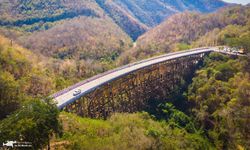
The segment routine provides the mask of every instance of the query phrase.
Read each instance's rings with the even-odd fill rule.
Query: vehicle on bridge
[[[246,54],[244,49],[239,49],[238,53],[241,54]]]
[[[239,54],[243,55],[247,53],[246,52],[243,48],[234,47],[224,46],[219,46],[217,47],[220,52],[224,52],[228,53]]]
[[[82,90],[78,89],[74,91],[73,96],[76,96],[80,94],[82,92],[80,91]]]

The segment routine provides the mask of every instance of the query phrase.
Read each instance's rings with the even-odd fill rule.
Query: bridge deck
[[[89,93],[104,84],[111,82],[111,81],[126,75],[137,70],[142,69],[145,67],[164,62],[168,60],[175,59],[181,57],[197,54],[201,54],[207,52],[218,51],[218,49],[216,48],[198,48],[200,49],[195,49],[179,52],[171,53],[163,55],[149,59],[138,62],[121,67],[107,72],[93,77],[89,79],[82,82],[76,84],[53,95],[52,96],[53,98],[57,103],[58,108],[61,109],[67,105],[73,102],[83,96]],[[78,96],[73,96],[74,91],[78,89],[82,90],[81,91],[81,92]]]

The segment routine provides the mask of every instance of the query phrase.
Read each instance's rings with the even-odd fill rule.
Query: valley
[[[100,0],[10,0],[0,0],[0,144],[10,140],[32,142],[33,149],[49,148],[54,149],[192,149],[250,149],[249,139],[250,87],[250,61],[249,57],[250,49],[250,5],[242,5],[232,4],[219,0]],[[61,90],[87,79],[113,69],[138,61],[168,53],[203,47],[213,47],[215,46],[230,47],[244,52],[245,57],[235,57],[212,52],[204,58],[187,78],[177,76],[179,82],[171,86],[172,93],[162,98],[157,92],[149,94],[151,92],[148,88],[133,94],[139,97],[141,92],[147,93],[150,98],[146,103],[147,106],[132,112],[132,107],[127,107],[129,100],[125,95],[129,92],[112,89],[121,94],[122,101],[113,104],[129,111],[118,111],[113,113],[106,118],[96,117],[88,118],[64,111],[60,111],[54,101],[49,96]],[[87,103],[104,102],[90,97]],[[142,72],[139,78],[155,78],[148,75]],[[90,110],[104,111],[98,108],[86,108]],[[169,87],[165,86],[162,91],[169,92]],[[139,107],[139,103],[132,102],[133,106]],[[106,92],[106,101],[110,93]],[[158,71],[153,71],[156,76]],[[147,83],[149,88],[151,83]],[[139,102],[144,100],[139,98]]]

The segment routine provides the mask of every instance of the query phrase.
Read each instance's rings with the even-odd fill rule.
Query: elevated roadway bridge
[[[240,54],[228,52],[221,50],[217,47],[210,47],[208,48],[200,48],[166,54],[137,62],[103,73],[83,81],[52,95],[53,98],[56,102],[59,109],[78,114],[81,116],[95,118],[106,118],[110,113],[117,112],[133,112],[142,110],[146,108],[149,100],[152,99],[160,99],[165,100],[167,96],[171,94],[185,78],[190,78],[203,60],[204,56],[212,52],[218,52],[231,55],[240,55]]]

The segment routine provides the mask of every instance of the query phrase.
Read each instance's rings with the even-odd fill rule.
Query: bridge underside
[[[107,118],[111,114],[115,112],[133,112],[140,111],[148,107],[148,101],[151,99],[161,99],[164,101],[181,83],[183,79],[191,74],[193,74],[196,69],[203,60],[203,58],[207,53],[197,54],[183,57],[176,59],[170,60],[136,71],[117,79],[98,88],[71,104],[66,106],[64,109],[65,111],[75,113],[79,115],[84,117],[99,118]]]

